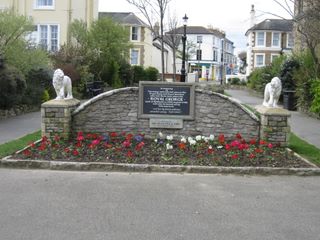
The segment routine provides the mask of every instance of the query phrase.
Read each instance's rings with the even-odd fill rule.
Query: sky
[[[186,13],[188,17],[188,26],[202,26],[206,27],[210,25],[225,31],[228,39],[234,42],[235,50],[235,54],[246,49],[246,41],[245,32],[249,29],[251,4],[254,4],[257,18],[257,23],[269,18],[278,18],[272,15],[264,13],[267,11],[285,18],[291,18],[289,14],[279,5],[273,0],[198,0],[194,1],[188,0],[171,0],[167,11],[166,12],[172,16],[175,16],[178,20],[181,19],[181,25],[182,23],[182,18]],[[112,12],[132,12],[138,15],[143,21],[143,18],[136,7],[130,4],[125,0],[99,0],[99,11]],[[285,0],[277,0],[282,3],[285,4]],[[165,22],[168,17],[166,17]]]

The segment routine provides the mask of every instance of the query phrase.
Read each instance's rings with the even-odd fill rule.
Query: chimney
[[[254,26],[256,23],[256,19],[254,6],[252,3],[251,7],[250,16],[250,28]]]
[[[155,36],[153,37],[157,37],[161,34],[159,34],[160,27],[158,22],[155,23],[153,29],[154,27],[154,32]]]

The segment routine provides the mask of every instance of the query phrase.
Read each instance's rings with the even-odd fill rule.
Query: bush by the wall
[[[159,77],[159,71],[154,67],[149,67],[144,70],[145,72],[145,77],[147,81],[157,81]]]
[[[11,66],[5,65],[0,68],[0,109],[9,109],[13,107],[14,105],[19,104],[21,103],[22,97],[26,88],[26,83],[24,77],[21,73],[20,71],[13,67]]]

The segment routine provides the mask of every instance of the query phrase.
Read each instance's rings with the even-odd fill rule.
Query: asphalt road
[[[252,176],[176,174],[144,174],[110,173],[16,170],[0,169],[0,240],[7,240],[107,240],[124,240],[128,239],[145,240],[180,240],[243,240],[315,240],[320,239],[320,182],[318,177],[274,176],[270,177]]]

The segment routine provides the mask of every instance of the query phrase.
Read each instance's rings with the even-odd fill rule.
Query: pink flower
[[[232,147],[228,144],[226,144],[225,147],[226,150],[230,150],[231,148]]]
[[[78,156],[79,154],[79,153],[76,149],[72,151],[73,156]]]
[[[270,143],[266,146],[271,149],[272,147],[273,149],[273,147],[272,143]]]
[[[123,147],[128,148],[131,146],[131,142],[128,140],[126,140],[122,143]]]

